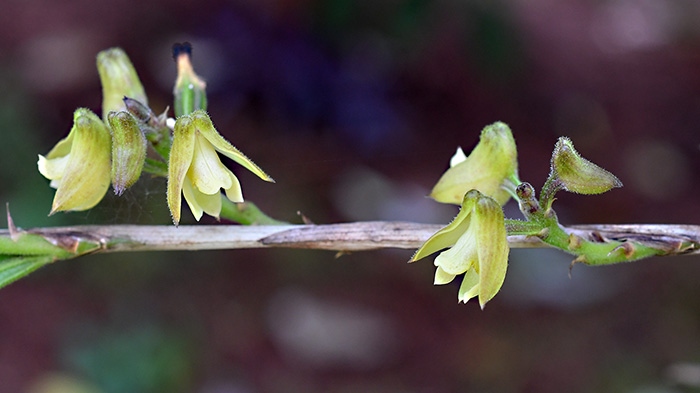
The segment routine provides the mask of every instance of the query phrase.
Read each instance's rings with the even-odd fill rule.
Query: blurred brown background
[[[109,196],[91,212],[47,215],[54,192],[36,170],[36,159],[69,132],[74,108],[84,106],[99,113],[102,95],[93,59],[98,51],[115,45],[126,49],[137,69],[156,112],[170,104],[175,68],[169,53],[172,43],[187,40],[193,44],[195,69],[208,81],[209,111],[219,130],[278,181],[271,186],[227,162],[241,177],[245,195],[276,218],[299,222],[298,211],[318,223],[378,219],[446,223],[457,211],[424,198],[459,145],[470,150],[484,126],[500,119],[512,127],[518,146],[521,178],[538,187],[544,183],[555,138],[569,135],[582,155],[616,174],[626,186],[597,197],[560,194],[555,206],[563,223],[700,223],[700,23],[700,2],[689,0],[497,0],[157,1],[89,1],[7,0],[0,16],[0,201],[9,203],[16,223],[22,227],[101,223],[169,224],[164,179],[144,178],[121,198]],[[407,266],[411,251],[378,251],[341,256],[322,251],[262,250],[220,252],[127,254],[87,257],[50,266],[0,291],[0,391],[44,393],[198,392],[203,393],[305,392],[700,392],[700,258],[663,258],[603,268],[575,267],[572,280],[566,275],[571,256],[543,250],[512,250],[505,287],[482,313],[477,304],[457,305],[457,286],[432,287],[433,267],[429,260]],[[520,217],[512,201],[506,214]]]

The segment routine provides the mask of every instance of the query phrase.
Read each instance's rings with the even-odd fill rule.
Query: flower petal
[[[452,282],[456,275],[452,274],[446,273],[439,265],[436,270],[434,281],[434,285],[442,285]]]
[[[437,256],[434,262],[435,265],[441,267],[446,273],[455,275],[463,273],[478,262],[477,243],[477,237],[472,225],[458,240],[454,246],[448,250],[444,251]]]
[[[274,180],[252,161],[248,158],[240,151],[233,146],[224,138],[218,133],[206,112],[202,110],[197,110],[190,115],[199,131],[213,146],[216,150],[238,163],[258,176],[265,181],[274,182]]]
[[[195,191],[192,185],[190,180],[186,177],[183,182],[182,193],[184,195],[186,203],[188,204],[193,215],[196,220],[199,221],[203,214],[203,210],[200,204],[199,204],[195,195]]]
[[[454,218],[452,222],[431,236],[416,252],[411,259],[410,262],[416,261],[445,248],[453,246],[458,240],[461,235],[468,230],[470,219],[470,214],[473,209],[477,194],[470,192],[464,195],[462,206],[458,215]]]
[[[461,147],[458,147],[455,154],[453,156],[450,161],[450,167],[453,167],[459,164],[467,159],[466,155]]]
[[[221,188],[227,189],[231,187],[232,183],[230,170],[223,165],[220,160],[218,155],[211,144],[202,136],[196,131],[194,151],[192,161],[187,176],[191,180],[194,187],[204,194],[212,195],[220,192]]]
[[[185,199],[191,210],[196,220],[199,221],[204,212],[218,219],[221,211],[221,194],[218,192],[212,195],[202,193],[192,186],[192,184],[188,177],[183,181],[183,192]]]
[[[55,180],[59,179],[64,175],[66,166],[69,160],[70,154],[68,155],[51,159],[48,159],[41,155],[40,155],[37,163],[39,172],[46,178],[51,180]]]
[[[231,186],[225,189],[226,195],[229,200],[233,202],[238,203],[244,202],[244,200],[240,183],[237,178],[233,173],[229,172],[231,179]]]
[[[480,288],[480,278],[478,273],[473,269],[469,269],[465,274],[463,278],[462,283],[459,290],[458,297],[458,301],[466,303],[472,298],[478,295]]]

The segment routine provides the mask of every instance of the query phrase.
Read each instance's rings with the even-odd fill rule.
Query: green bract
[[[110,184],[110,133],[100,119],[91,110],[80,108],[74,112],[74,124],[68,136],[59,142],[55,146],[45,157],[39,154],[38,167],[41,174],[51,180],[50,186],[57,189],[50,214],[60,211],[81,210],[86,210],[91,208],[99,202],[105,194]]]
[[[504,216],[499,204],[493,199],[475,190],[471,190],[464,196],[461,210],[452,222],[429,238],[415,253],[411,261],[416,261],[442,249],[449,248],[438,255],[434,262],[437,267],[434,284],[439,285],[449,283],[459,274],[464,274],[458,297],[459,301],[466,302],[477,295],[482,309],[486,303],[495,296],[503,284],[506,272],[509,249],[504,221]]]
[[[604,169],[580,156],[580,155],[575,149],[571,140],[565,137],[560,137],[557,142],[554,149],[551,161],[551,168],[552,172],[550,177],[558,181],[562,188],[568,191],[581,194],[598,194],[603,193],[613,188],[622,187],[622,184],[618,178],[611,173]]]
[[[243,202],[241,187],[235,175],[221,163],[217,151],[235,161],[264,180],[273,182],[272,178],[220,135],[205,112],[199,109],[190,115],[180,117],[175,124],[173,142],[169,158],[167,200],[175,224],[180,223],[181,193],[185,195],[185,199],[197,221],[201,218],[203,212],[218,218],[221,211],[220,189],[224,189],[228,199],[234,202]]]
[[[472,189],[476,189],[493,198],[501,205],[505,204],[511,195],[502,187],[509,178],[517,179],[518,171],[516,146],[510,128],[502,122],[498,122],[484,128],[480,137],[480,141],[468,157],[466,158],[460,148],[451,161],[451,168],[444,173],[432,190],[430,196],[439,202],[445,203],[460,204],[466,192]],[[516,186],[520,181],[515,181]]]

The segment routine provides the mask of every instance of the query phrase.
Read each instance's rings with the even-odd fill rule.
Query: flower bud
[[[444,203],[461,204],[465,193],[473,188],[493,198],[503,206],[511,196],[502,186],[511,178],[517,178],[517,150],[511,131],[506,124],[498,122],[483,128],[479,142],[469,156],[465,157],[460,148],[451,161],[451,168],[446,171],[434,187],[430,196],[439,202]]]
[[[552,155],[551,164],[552,177],[567,191],[582,194],[598,194],[603,193],[613,188],[622,187],[620,180],[611,173],[582,157],[575,149],[570,139],[562,137],[558,140]]]
[[[145,136],[139,127],[137,120],[128,112],[120,111],[122,112],[110,112],[108,118],[112,133],[112,163],[111,172],[112,186],[116,195],[121,195],[125,189],[131,187],[139,178],[145,161],[147,142]]]
[[[97,66],[102,86],[103,93],[102,116],[104,123],[108,122],[108,114],[113,111],[118,112],[126,109],[123,100],[124,97],[129,97],[136,100],[145,105],[149,104],[144,89],[132,64],[125,52],[120,48],[111,48],[98,53],[97,58]]]
[[[39,154],[38,167],[41,174],[51,180],[50,186],[57,189],[50,214],[60,211],[85,210],[92,208],[100,201],[107,191],[110,181],[110,134],[106,126],[94,113],[87,109],[79,108],[74,112],[74,124],[68,136],[57,143],[53,149],[44,157]]]
[[[173,92],[174,96],[174,110],[176,118],[189,114],[199,109],[206,110],[207,103],[206,92],[206,84],[194,71],[191,62],[191,53],[192,49],[190,43],[184,43],[173,45],[173,56],[177,64],[177,78]]]

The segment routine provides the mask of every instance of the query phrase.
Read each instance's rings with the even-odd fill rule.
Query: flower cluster
[[[509,251],[502,207],[512,196],[517,196],[515,188],[519,185],[516,147],[510,128],[501,121],[483,128],[480,141],[467,157],[460,147],[450,161],[450,167],[434,186],[430,196],[440,203],[461,204],[460,212],[452,222],[429,238],[417,251],[411,260],[415,261],[449,247],[435,258],[436,271],[434,285],[451,283],[458,274],[463,276],[457,300],[465,302],[476,296],[482,308],[499,290],[504,282]]]
[[[190,44],[176,44],[174,52],[178,73],[173,92],[175,120],[167,117],[167,110],[157,117],[148,105],[148,98],[130,61],[121,49],[115,48],[100,52],[96,59],[103,90],[102,119],[86,108],[75,110],[73,129],[45,156],[38,156],[38,170],[56,190],[51,212],[91,209],[101,201],[110,185],[119,196],[137,181],[144,171],[167,177],[167,203],[175,226],[181,221],[182,195],[197,221],[205,214],[218,218],[222,213],[224,198],[236,203],[243,202],[241,186],[236,176],[221,162],[220,155],[228,157],[265,181],[273,182],[272,178],[221,135],[206,112],[206,83],[193,71]],[[415,253],[410,261],[416,261],[436,252],[434,285],[444,285],[462,276],[457,300],[465,303],[476,297],[482,308],[497,294],[504,282],[508,261],[508,233],[537,237],[547,243],[578,255],[577,261],[596,261],[622,249],[626,261],[635,253],[632,245],[618,246],[611,251],[601,248],[600,254],[586,257],[584,249],[593,250],[592,244],[583,245],[585,239],[568,236],[560,226],[551,207],[555,193],[561,190],[583,194],[598,194],[623,185],[615,176],[580,156],[569,139],[560,137],[552,156],[550,173],[537,201],[533,187],[519,180],[516,144],[507,124],[498,122],[483,128],[477,145],[468,156],[459,148],[450,161],[450,166],[433,187],[430,196],[438,202],[461,205],[461,209],[453,221],[430,237]],[[502,207],[512,197],[517,198],[526,221],[508,220],[508,232]]]
[[[219,134],[204,110],[206,105],[205,84],[195,73],[191,65],[189,45],[176,45],[176,56],[178,75],[174,91],[175,95],[177,121],[167,119],[166,113],[156,117],[148,106],[147,96],[132,64],[122,49],[114,48],[100,52],[97,57],[97,66],[103,90],[102,119],[89,110],[82,108],[75,111],[73,127],[67,137],[62,140],[45,156],[39,156],[38,165],[39,172],[51,181],[50,186],[56,189],[51,212],[86,210],[95,206],[104,196],[111,183],[116,194],[120,195],[137,181],[149,160],[154,168],[167,167],[168,182],[167,201],[175,224],[179,224],[182,193],[197,220],[205,213],[218,218],[222,208],[221,189],[224,189],[226,197],[233,202],[244,202],[240,185],[234,174],[222,164],[217,152],[227,156],[268,182],[274,180]],[[147,158],[149,143],[153,148],[155,158]],[[168,127],[169,122],[174,122],[174,126]]]

